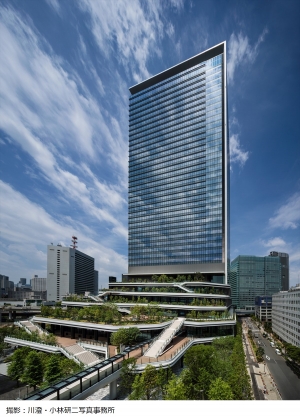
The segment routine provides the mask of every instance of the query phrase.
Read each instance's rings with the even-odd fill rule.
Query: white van
[[[277,348],[276,347],[275,351],[277,355],[281,355],[281,351]]]
[[[271,341],[270,343],[271,347],[275,347],[275,346],[274,342]]]

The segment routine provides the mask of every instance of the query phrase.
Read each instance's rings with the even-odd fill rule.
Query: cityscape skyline
[[[200,5],[185,1],[173,1],[166,5],[159,2],[146,3],[137,1],[105,3],[86,0],[70,5],[47,0],[39,2],[1,1],[1,38],[4,42],[1,71],[1,108],[0,127],[1,159],[1,273],[16,282],[19,277],[46,276],[47,246],[51,242],[69,246],[73,235],[78,237],[79,250],[95,258],[95,267],[99,272],[99,286],[107,284],[109,274],[120,278],[127,270],[127,205],[128,117],[129,87],[169,68],[223,41],[227,40],[228,72],[228,103],[231,158],[231,260],[240,255],[267,256],[270,251],[287,252],[290,257],[290,287],[300,282],[300,253],[299,224],[300,218],[299,127],[296,123],[298,110],[297,95],[299,84],[296,41],[299,37],[299,4],[295,2],[227,2],[203,1]]]

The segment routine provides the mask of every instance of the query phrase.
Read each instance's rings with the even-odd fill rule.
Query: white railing
[[[202,343],[209,343],[213,341],[216,337],[205,338],[201,338],[187,337],[188,340],[174,352],[169,355],[160,355],[160,358],[165,358],[158,360],[158,357],[156,357],[156,361],[151,357],[149,357],[149,362],[145,362],[143,358],[147,357],[145,355],[137,360],[136,367],[137,371],[140,372],[146,368],[149,363],[156,368],[158,368],[161,366],[170,366],[175,364],[182,355],[182,353],[186,352],[189,348],[195,344]]]
[[[140,364],[139,361],[138,359],[137,362],[136,366],[138,370],[142,369],[143,370],[150,362],[152,366],[161,365],[169,365],[171,361],[171,363],[173,363],[175,359],[180,357],[181,353],[184,352],[195,343],[195,342],[199,339],[190,337],[186,342],[173,353],[165,356],[165,359],[160,360],[159,361],[157,356],[155,361],[154,362],[152,357],[149,357],[149,361],[148,363],[146,362],[142,363],[142,357],[140,360]]]
[[[190,293],[195,293],[195,291],[191,290],[185,286],[184,286],[179,283],[174,283],[174,286],[176,286]]]
[[[149,350],[154,344],[163,334],[175,321],[177,319],[174,319],[171,324],[165,327],[160,334],[155,337],[149,345],[145,353],[147,353]]]
[[[158,353],[157,355],[158,357],[161,353],[171,341],[177,332],[179,331],[183,324],[185,320],[185,318],[183,318],[181,322],[179,324],[177,328],[175,328],[169,338],[164,342],[163,346]]]
[[[37,324],[34,323],[30,320],[31,323],[39,330],[41,334],[49,335],[49,333]]]
[[[77,344],[83,347],[82,345],[86,344],[90,345],[106,347],[108,346],[107,342],[103,342],[94,340],[85,339],[85,340],[80,339],[76,341]]]
[[[59,345],[60,351],[68,358],[72,360],[78,364],[81,365],[82,363],[76,356],[70,353],[63,347]]]
[[[28,327],[20,322],[14,322],[14,324],[16,324],[20,326],[20,327],[25,329],[27,333],[28,332],[30,334],[32,334],[32,330],[31,332],[29,328],[28,330]]]

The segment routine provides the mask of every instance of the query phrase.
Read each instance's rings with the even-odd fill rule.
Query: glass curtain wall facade
[[[225,42],[190,59],[131,88],[129,117],[129,273],[179,273],[200,272],[211,275],[221,274],[223,282],[227,282],[226,278],[228,254],[228,187],[227,101],[225,92],[226,80],[226,65]]]
[[[255,309],[255,297],[262,295],[266,295],[271,296],[281,290],[281,267],[280,258],[268,256],[264,257],[250,256],[239,256],[231,262],[230,281],[232,296],[232,303],[239,309]]]

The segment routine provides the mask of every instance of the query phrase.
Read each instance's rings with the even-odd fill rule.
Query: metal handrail
[[[191,346],[193,341],[194,341],[198,338],[189,337],[187,342],[186,342],[180,347],[176,349],[175,353],[170,354],[165,360],[158,360],[158,356],[156,357],[155,357],[160,364],[163,364],[172,359],[184,350],[187,346]],[[142,359],[141,357],[141,362],[139,365],[137,361],[137,363],[140,367],[145,366],[149,364],[150,363],[153,363],[153,361],[150,362],[150,359],[153,359],[153,357],[149,357],[149,362],[149,363],[142,363]]]
[[[22,328],[23,328],[30,334],[32,334],[32,331],[29,330],[27,326],[22,324],[21,322],[14,322],[14,324],[18,323],[16,324],[18,325]]]
[[[38,324],[36,324],[30,320],[30,321],[34,326],[38,328],[39,331],[43,334],[49,335],[49,333],[45,330],[41,328]]]
[[[155,357],[159,356],[161,351],[170,343],[174,336],[181,327],[185,320],[184,317],[183,319],[177,328],[175,328],[169,338],[165,341],[164,342],[163,348],[158,351]],[[167,329],[169,329],[176,320],[178,320],[179,319],[175,319]]]
[[[162,350],[169,344],[175,335],[180,329],[185,320],[185,318],[183,318],[183,319],[177,328],[173,330],[173,331],[169,338],[165,341],[164,348]],[[159,351],[157,355],[158,356],[160,355]]]
[[[154,343],[158,340],[165,331],[167,329],[174,323],[176,319],[173,319],[173,321],[163,329],[161,333],[155,337],[149,345],[147,349],[147,351],[152,347]]]
[[[81,346],[82,346],[81,343],[86,344],[84,343],[89,344],[96,346],[101,346],[106,347],[108,346],[107,342],[103,342],[94,340],[90,340],[86,339],[87,340],[81,339],[80,339],[76,341],[77,344]]]
[[[75,362],[80,365],[83,363],[77,358],[75,354],[72,354],[68,352],[65,348],[60,345],[59,345],[61,352],[68,358],[74,360],[74,362]]]

